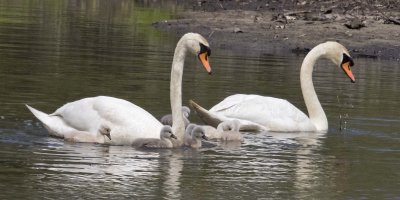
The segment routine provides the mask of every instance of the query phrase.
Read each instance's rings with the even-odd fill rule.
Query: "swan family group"
[[[182,105],[182,80],[185,58],[187,54],[193,54],[197,56],[208,73],[211,74],[209,59],[211,52],[209,45],[205,38],[196,33],[187,33],[178,41],[174,54],[172,65],[170,84],[170,98],[172,114],[164,117],[160,121],[144,109],[126,100],[105,96],[85,98],[64,105],[51,114],[47,114],[27,105],[28,109],[40,120],[51,135],[70,141],[81,142],[104,143],[118,145],[132,145],[136,147],[157,148],[170,148],[186,146],[194,148],[201,147],[203,139],[228,140],[243,141],[240,131],[302,132],[326,132],[328,128],[328,122],[324,111],[319,101],[312,82],[312,73],[315,62],[320,58],[326,58],[332,61],[335,65],[340,67],[354,84],[355,78],[351,70],[354,63],[346,48],[337,42],[328,42],[322,43],[313,48],[306,56],[301,66],[300,79],[302,93],[308,112],[308,116],[286,100],[259,95],[237,94],[227,97],[222,101],[208,110],[202,107],[193,101],[188,102],[206,125],[191,124],[188,119],[190,109]]]

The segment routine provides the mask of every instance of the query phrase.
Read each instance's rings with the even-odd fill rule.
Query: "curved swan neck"
[[[300,75],[301,88],[303,96],[308,112],[310,120],[314,124],[315,128],[319,131],[328,129],[328,122],[324,111],[320,103],[314,88],[312,78],[312,74],[315,63],[321,56],[325,55],[326,51],[325,52],[324,44],[320,44],[312,49],[307,55],[302,63]]]
[[[183,141],[185,128],[182,109],[182,79],[184,62],[187,50],[185,44],[184,37],[178,43],[175,50],[172,66],[170,84],[170,95],[172,115],[173,127],[172,125],[173,132],[181,143]]]

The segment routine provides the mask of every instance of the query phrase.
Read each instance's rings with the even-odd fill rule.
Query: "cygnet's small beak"
[[[177,139],[176,135],[175,135],[171,133],[171,138],[176,139]]]
[[[208,140],[208,138],[205,134],[204,136],[203,134],[202,139],[207,140]]]
[[[199,59],[203,65],[203,66],[210,75],[212,74],[212,71],[209,63],[208,58],[207,52],[203,52],[205,53],[200,53],[198,56]]]

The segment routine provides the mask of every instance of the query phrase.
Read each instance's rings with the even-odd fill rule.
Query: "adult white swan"
[[[136,138],[159,138],[161,130],[163,126],[156,118],[142,108],[124,100],[116,98],[103,96],[80,99],[74,102],[68,103],[61,107],[51,114],[47,114],[37,110],[27,105],[29,109],[44,125],[51,135],[65,138],[69,138],[72,134],[76,142],[81,140],[78,138],[83,138],[82,142],[89,141],[94,141],[99,143],[126,144],[131,144]],[[184,60],[188,51],[198,56],[206,70],[211,74],[211,69],[208,60],[211,51],[208,43],[201,35],[194,33],[187,33],[178,41],[175,51],[172,65],[170,85],[170,94],[173,119],[173,133],[177,136],[180,141],[183,141],[184,129],[184,124],[182,110],[181,88]],[[99,133],[103,126],[108,126],[110,130],[111,142],[104,134]]]
[[[270,97],[255,95],[236,94],[228,97],[213,107],[208,111],[192,101],[190,103],[191,106],[205,123],[215,127],[222,121],[237,119],[242,123],[241,129],[254,130],[254,129],[281,132],[314,131],[323,132],[328,130],[328,122],[324,111],[319,101],[312,82],[312,73],[315,62],[320,58],[328,58],[336,65],[340,65],[346,74],[354,83],[355,79],[349,66],[353,66],[353,61],[345,47],[336,42],[325,42],[314,47],[307,55],[302,63],[300,75],[301,88],[306,106],[308,111],[309,117],[293,105],[286,100]]]

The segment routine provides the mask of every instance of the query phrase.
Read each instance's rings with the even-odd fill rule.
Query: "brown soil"
[[[179,19],[156,22],[154,26],[167,31],[181,35],[187,32],[197,32],[208,38],[212,48],[229,49],[247,53],[251,51],[273,54],[281,54],[294,53],[303,54],[316,45],[329,40],[338,41],[348,48],[353,57],[365,57],[395,60],[400,61],[400,0],[373,1],[351,0],[346,1],[308,0],[267,1],[257,0],[234,0],[230,1],[218,0],[203,0],[201,1],[193,1],[190,8],[179,16]]]

